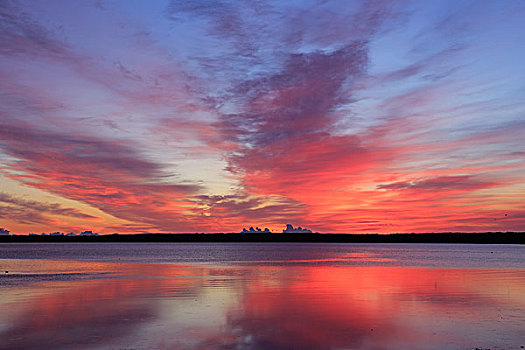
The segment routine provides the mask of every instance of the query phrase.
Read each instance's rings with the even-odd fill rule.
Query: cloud
[[[29,210],[18,206],[6,205],[0,204],[0,218],[7,220],[13,220],[18,223],[25,224],[50,224],[55,223],[55,220],[41,214],[41,213]]]
[[[24,11],[16,6],[10,1],[3,1],[0,6],[0,40],[3,44],[0,47],[0,55],[14,55],[51,56],[57,58],[62,57],[67,54],[67,47],[53,37],[53,33],[33,19]]]
[[[472,176],[468,175],[462,176],[445,176],[417,181],[406,181],[377,185],[377,189],[395,190],[414,189],[418,190],[439,191],[449,191],[454,190],[469,191],[491,187],[497,185],[497,184],[489,182],[484,182],[476,179]]]
[[[317,161],[324,160],[326,166],[337,159],[325,158],[338,147],[343,152],[349,152],[360,147],[355,137],[331,135],[338,120],[333,112],[339,104],[347,102],[349,97],[341,94],[344,84],[350,84],[355,77],[363,74],[367,59],[364,43],[356,42],[333,52],[316,52],[308,54],[291,54],[281,72],[256,80],[246,81],[235,88],[234,93],[239,96],[247,96],[245,112],[241,114],[231,114],[223,115],[218,126],[227,140],[241,146],[229,157],[231,169],[241,169],[247,173],[280,171],[294,173],[311,169],[314,173],[323,167],[317,167]],[[324,147],[333,149],[329,151],[322,151]]]
[[[193,197],[192,199],[196,206],[196,212],[200,213],[204,219],[208,216],[216,225],[215,230],[224,230],[225,227],[235,230],[239,230],[239,225],[252,225],[249,223],[255,223],[268,226],[272,225],[281,226],[284,221],[291,220],[298,220],[305,215],[305,208],[302,203],[279,196],[251,196],[244,194],[230,195],[217,196],[202,195]]]
[[[81,135],[64,135],[49,131],[33,128],[28,125],[12,125],[4,122],[0,127],[0,149],[13,160],[7,166],[5,175],[23,183],[64,197],[86,203],[116,217],[136,222],[146,223],[154,227],[165,229],[177,227],[176,223],[184,222],[181,212],[184,211],[184,199],[199,190],[199,186],[194,184],[172,183],[165,182],[165,173],[160,165],[144,159],[129,143],[103,140]]]
[[[252,54],[263,55],[262,48],[283,49],[294,49],[311,44],[325,46],[347,41],[360,40],[370,37],[390,19],[395,18],[398,11],[393,1],[376,1],[349,5],[334,1],[313,0],[297,4],[289,3],[285,5],[278,3],[259,1],[202,1],[197,3],[190,1],[171,1],[166,10],[167,17],[175,22],[188,21],[191,17],[208,20],[208,35],[231,40],[231,44],[244,55],[256,59],[258,58]]]
[[[167,18],[176,22],[182,22],[194,20],[205,21],[202,25],[209,36],[219,39],[223,46],[219,52],[225,53],[230,51],[241,58],[247,58],[253,60],[258,60],[257,54],[260,54],[260,48],[272,42],[268,40],[272,27],[271,23],[275,21],[278,16],[274,7],[267,3],[258,1],[249,3],[240,1],[203,1],[196,3],[192,1],[171,1],[166,10]],[[202,64],[207,62],[214,66],[219,62],[203,59],[198,61]]]
[[[237,231],[242,223],[255,221],[278,225],[287,220],[304,214],[303,206],[298,202],[277,196],[262,196],[234,195],[220,196],[198,195],[201,188],[199,184],[176,182],[176,174],[166,173],[162,165],[145,159],[130,143],[105,140],[78,134],[65,135],[24,125],[14,125],[4,122],[0,128],[0,149],[13,160],[5,165],[4,175],[33,187],[88,204],[118,218],[127,220],[132,223],[107,227],[112,230],[137,231],[189,232],[200,231]],[[27,207],[25,211],[20,208],[11,208],[12,217],[26,223],[31,215],[25,215],[29,208],[33,211],[83,218],[83,214],[75,210],[54,205],[27,201],[3,195],[0,201]],[[40,214],[33,217],[33,222],[52,224]]]
[[[256,195],[275,195],[303,204],[308,217],[312,220],[312,208],[320,198],[335,188],[342,187],[349,177],[355,175],[388,157],[380,151],[371,147],[359,136],[338,133],[339,117],[336,112],[339,107],[352,102],[351,87],[355,80],[365,74],[368,60],[366,42],[356,40],[337,50],[325,52],[319,51],[302,54],[290,54],[280,71],[254,80],[247,80],[231,90],[236,99],[242,101],[242,113],[223,115],[217,127],[227,142],[237,145],[228,156],[229,165],[227,169],[238,177],[247,190]]]
[[[234,113],[221,113],[220,120],[213,125],[219,132],[223,144],[235,145],[226,150],[227,168],[241,183],[244,189],[253,196],[276,196],[285,200],[283,205],[291,205],[292,211],[298,202],[303,214],[315,229],[323,230],[333,226],[333,222],[322,222],[327,210],[334,210],[338,199],[349,199],[348,194],[337,189],[348,187],[349,181],[356,181],[355,177],[370,169],[388,164],[396,150],[379,147],[373,143],[382,135],[373,130],[367,134],[357,135],[342,132],[340,126],[347,122],[338,111],[342,108],[351,109],[354,102],[354,92],[360,88],[356,84],[366,75],[369,62],[369,41],[385,23],[394,17],[392,5],[387,2],[378,2],[373,4],[341,9],[333,3],[318,4],[321,10],[287,9],[286,20],[273,23],[287,33],[298,33],[298,41],[290,46],[289,39],[275,34],[273,42],[287,42],[285,50],[279,50],[271,68],[245,75],[250,78],[241,81],[233,79],[236,84],[226,92],[220,101],[224,101]],[[320,17],[327,25],[315,26],[315,31],[301,20],[301,16]],[[215,20],[221,16],[207,6],[206,8],[190,9]],[[234,26],[235,36],[228,30],[219,33],[234,40],[245,27]],[[271,45],[260,39],[258,43],[271,51]],[[342,217],[334,213],[334,221],[341,223]],[[219,103],[218,112],[226,109]],[[216,136],[209,141],[216,142]],[[301,45],[310,48],[305,50]]]
[[[55,116],[77,114],[75,104],[60,105],[37,89],[30,91],[21,86],[16,94],[25,98],[24,106],[32,105],[31,117],[2,126],[4,152],[13,160],[10,164],[10,176],[31,186],[89,204],[109,214],[155,230],[180,230],[234,228],[247,220],[265,220],[271,223],[309,214],[303,198],[296,196],[301,189],[318,180],[322,191],[341,182],[341,178],[368,167],[371,152],[357,136],[337,135],[337,108],[352,101],[351,88],[355,81],[365,73],[368,60],[367,42],[393,13],[389,1],[351,7],[328,3],[312,3],[322,11],[316,31],[303,18],[316,19],[318,11],[296,7],[281,7],[261,3],[251,4],[172,2],[166,12],[174,24],[206,19],[208,34],[217,39],[203,57],[196,54],[192,61],[209,66],[214,75],[222,77],[229,87],[206,94],[203,82],[189,73],[163,69],[163,76],[148,74],[158,71],[157,59],[154,66],[130,64],[127,58],[101,62],[80,54],[82,48],[60,40],[49,30],[43,30],[45,41],[27,40],[38,47],[39,41],[48,48],[41,53],[46,60],[65,65],[75,76],[108,90],[118,99],[124,98],[123,110],[144,111],[147,104],[163,110],[154,123],[147,123],[147,127],[162,136],[156,138],[167,144],[177,140],[176,153],[213,156],[223,151],[229,168],[248,192],[237,198],[227,198],[211,203],[198,197],[202,187],[181,181],[175,176],[166,179],[166,164],[157,158],[146,157],[144,153],[152,153],[152,148],[139,152],[142,142],[115,140],[102,136],[93,137],[88,129],[84,135],[75,131],[75,122]],[[163,57],[166,53],[153,38],[152,32],[145,31],[139,49],[148,48],[148,57]],[[12,7],[9,11],[14,28],[43,26],[26,14],[20,17]],[[97,117],[86,117],[87,122],[97,118],[123,134],[130,130],[119,118],[104,114]],[[219,114],[219,120],[190,120],[197,113]],[[18,115],[19,105],[4,111],[11,115]],[[46,127],[38,126],[34,115],[45,121]],[[233,102],[235,113],[224,113]],[[246,72],[245,78],[237,78],[239,71]],[[219,87],[222,78],[210,82]],[[12,29],[9,33],[13,38],[18,30]],[[201,212],[202,206],[214,209]],[[298,34],[292,39],[288,33]]]
[[[79,218],[84,219],[95,219],[96,217],[82,212],[77,209],[64,207],[57,203],[46,203],[19,198],[15,197],[3,192],[0,192],[0,202],[6,203],[10,205],[17,207],[17,210],[26,210],[30,212],[43,213]]]
[[[244,82],[234,89],[233,93],[238,96],[248,96],[246,112],[238,115],[224,115],[222,119],[222,126],[227,137],[254,147],[263,147],[283,139],[296,136],[303,136],[324,131],[331,131],[336,121],[333,112],[338,105],[347,102],[350,98],[341,93],[345,83],[349,84],[358,76],[363,74],[367,61],[365,42],[354,42],[333,52],[316,52],[305,54],[291,54],[280,72],[260,79]]]

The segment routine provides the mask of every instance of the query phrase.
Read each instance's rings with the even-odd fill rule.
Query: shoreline
[[[161,234],[157,233],[139,234],[115,234],[92,236],[64,236],[18,235],[0,236],[0,243],[48,243],[71,242],[75,243],[94,242],[106,243],[117,242],[150,242],[154,243],[171,242],[194,242],[211,243],[226,242],[231,243],[254,242],[270,242],[277,243],[281,242],[326,243],[447,243],[470,244],[525,244],[525,232],[491,232],[473,233],[448,232],[444,233],[410,233],[388,234],[351,234],[309,233],[250,233],[246,234],[236,233],[199,233]]]

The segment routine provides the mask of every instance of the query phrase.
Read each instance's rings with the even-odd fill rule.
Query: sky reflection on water
[[[11,267],[10,277],[2,276],[0,287],[0,349],[213,349],[476,349],[519,349],[525,342],[525,269],[470,269],[417,267],[265,264],[223,265],[156,264],[54,260],[0,259],[2,267]],[[47,279],[23,281],[28,272],[48,275]],[[85,271],[84,278],[64,278],[67,274]]]

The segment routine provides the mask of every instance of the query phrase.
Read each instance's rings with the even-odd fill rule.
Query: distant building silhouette
[[[6,229],[2,228],[0,228],[0,236],[8,236],[10,235],[10,231]]]
[[[264,230],[262,230],[258,227],[255,228],[251,227],[247,230],[245,227],[241,232],[242,233],[271,233],[271,232],[268,228],[264,228]]]
[[[283,229],[283,233],[312,233],[312,231],[306,228],[303,228],[300,226],[296,228],[292,227],[294,226],[290,224],[286,224],[286,229]]]
[[[93,232],[89,230],[90,231],[84,231],[80,233],[80,236],[98,236],[98,233],[93,233]]]
[[[282,230],[283,233],[312,233],[314,232],[306,228],[303,228],[300,226],[296,228],[292,225],[291,224],[287,224],[285,229]],[[245,228],[242,229],[241,234],[252,233],[271,233],[271,232],[268,228],[264,228],[264,230],[258,227],[254,227],[252,226],[247,229]]]

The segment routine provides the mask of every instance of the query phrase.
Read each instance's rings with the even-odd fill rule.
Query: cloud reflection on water
[[[440,269],[387,267],[325,266],[256,266],[195,267],[166,264],[105,264],[115,277],[71,282],[59,281],[5,288],[0,297],[0,306],[7,312],[0,316],[0,349],[57,349],[80,348],[107,349],[135,348],[192,349],[388,349],[428,349],[520,346],[525,340],[519,331],[525,325],[525,270]]]

